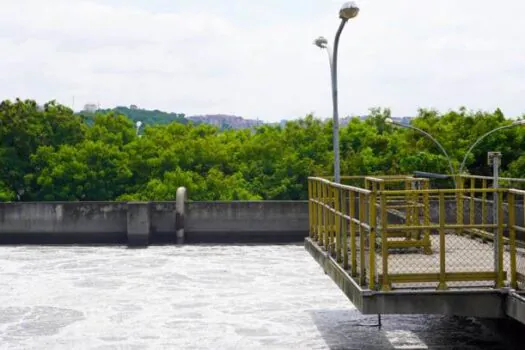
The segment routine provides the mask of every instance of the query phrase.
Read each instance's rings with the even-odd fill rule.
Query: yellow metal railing
[[[350,272],[351,276],[357,278],[362,285],[368,284],[369,289],[375,289],[376,282],[373,269],[369,268],[375,266],[375,215],[375,206],[368,205],[375,202],[375,194],[367,189],[337,184],[321,178],[310,178],[308,187],[310,192],[310,238],[332,254],[343,267]]]
[[[469,287],[486,288],[501,288],[507,283],[514,288],[525,288],[525,251],[521,251],[516,232],[525,236],[525,222],[516,223],[517,198],[521,201],[525,200],[525,191],[487,188],[487,179],[463,179],[457,189],[430,189],[428,180],[405,176],[390,177],[351,177],[355,181],[362,181],[364,188],[333,183],[327,179],[313,177],[309,179],[310,238],[326,250],[358,283],[370,289],[387,291],[397,288],[435,288],[440,289]],[[493,202],[486,199],[498,197],[496,212],[493,216],[499,220],[494,224],[491,216]],[[521,221],[525,216],[522,208]],[[484,233],[480,239],[479,231]]]
[[[518,232],[523,238],[525,235],[525,191],[512,189],[508,192],[508,236],[509,234],[508,243],[509,249],[511,253],[510,258],[510,268],[511,274],[510,283],[510,287],[516,289],[525,289],[525,249],[517,246],[516,236]],[[518,220],[517,205],[518,200],[522,203],[522,209],[521,218]]]

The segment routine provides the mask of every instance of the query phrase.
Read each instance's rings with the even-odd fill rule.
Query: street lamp
[[[502,126],[494,129],[486,133],[477,139],[468,150],[465,155],[460,167],[459,171],[459,175],[463,174],[463,170],[468,156],[474,147],[478,144],[485,138],[491,134],[495,132],[503,129],[510,128],[516,126],[525,124],[525,120],[518,120],[520,121],[516,121],[509,125]]]
[[[415,130],[431,139],[440,149],[446,157],[449,165],[450,173],[455,185],[456,185],[456,181],[454,175],[454,168],[453,168],[451,160],[448,154],[442,145],[432,136],[428,133],[423,130],[408,124],[404,124],[393,121],[391,118],[385,118],[385,123],[402,127]]]
[[[330,65],[332,89],[333,115],[333,136],[334,158],[334,179],[336,183],[340,183],[340,171],[339,148],[339,124],[338,105],[337,82],[337,56],[340,36],[348,20],[357,16],[359,12],[359,8],[353,0],[348,2],[344,3],[339,12],[339,15],[341,22],[335,36],[333,52],[330,47],[327,39],[322,36],[314,40],[314,45],[327,50]]]

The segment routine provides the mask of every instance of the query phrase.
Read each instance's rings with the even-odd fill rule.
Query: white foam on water
[[[415,346],[426,343],[447,347],[455,346],[458,339],[473,343],[480,337],[491,344],[496,341],[476,324],[469,324],[467,331],[454,319],[432,316],[383,316],[383,329],[363,326],[375,322],[377,315],[362,316],[301,245],[257,246],[203,246],[153,246],[146,249],[129,249],[121,247],[38,246],[0,247],[0,348],[13,349],[316,349],[410,349],[402,346]]]
[[[404,330],[394,330],[392,331],[386,331],[385,335],[389,341],[392,345],[394,349],[413,350],[424,350],[429,348],[425,343],[421,341],[417,335],[412,332]]]

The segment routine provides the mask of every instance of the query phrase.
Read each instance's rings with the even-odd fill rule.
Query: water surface
[[[376,328],[377,316],[362,316],[300,245],[256,246],[159,246],[141,250],[122,247],[35,246],[0,247],[0,348],[5,349],[285,349],[508,349],[515,339],[493,331],[473,319],[436,316],[383,316],[383,328]]]

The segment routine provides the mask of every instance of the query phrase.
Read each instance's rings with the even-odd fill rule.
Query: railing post
[[[503,252],[504,248],[503,243],[503,235],[504,225],[503,221],[504,216],[503,205],[503,192],[498,191],[497,195],[498,201],[498,213],[497,242],[497,276],[496,287],[501,289],[504,285],[504,275]]]
[[[410,197],[410,188],[411,190],[410,184],[408,179],[404,179],[405,195],[405,200],[406,204],[405,213],[405,226],[408,227],[412,226],[411,223],[411,218]],[[409,229],[405,229],[405,234],[407,239],[411,239],[412,237],[412,233]]]
[[[328,251],[329,247],[329,211],[327,207],[329,203],[329,184],[325,183],[323,187],[323,205],[324,203],[323,210],[323,232],[324,246],[327,251]]]
[[[314,237],[314,223],[313,204],[312,199],[314,198],[313,187],[313,183],[312,185],[313,180],[309,178],[308,181],[308,199],[309,219],[309,236],[312,240]]]
[[[336,215],[334,211],[335,209],[335,197],[336,189],[331,183],[330,190],[330,206],[331,210],[329,211],[330,217],[330,228],[329,233],[330,231],[329,242],[329,248],[331,253],[335,253],[335,244],[336,228],[335,230],[336,222]]]
[[[424,225],[429,227],[430,223],[430,194],[428,193],[429,187],[429,182],[428,180],[424,182],[423,188],[425,191],[423,196],[424,214]],[[431,242],[430,237],[430,229],[424,229],[424,239],[423,237],[424,245],[424,253],[428,255],[432,254]]]
[[[342,215],[340,219],[342,224],[341,231],[342,240],[341,238],[342,247],[342,251],[343,267],[345,271],[348,270],[348,241],[348,223],[347,219]],[[348,215],[349,211],[347,197],[347,190],[341,190],[341,211],[343,215]]]
[[[486,206],[487,198],[487,194],[486,192],[482,192],[482,218],[481,222],[483,226],[484,225],[486,224],[487,210],[487,204]],[[487,189],[487,179],[484,178],[482,181],[482,188],[483,190]],[[486,235],[482,235],[482,240],[484,244],[486,241]]]
[[[447,290],[446,277],[446,254],[445,229],[446,219],[445,200],[445,196],[443,192],[439,192],[439,237],[440,241],[439,245],[440,265],[440,270],[438,290]]]
[[[334,188],[334,204],[335,210],[334,214],[335,234],[335,240],[336,260],[339,264],[342,262],[341,255],[341,216],[340,193],[340,188]]]
[[[516,231],[515,227],[516,223],[515,209],[515,194],[510,192],[508,194],[509,218],[508,217],[509,225],[508,223],[509,233],[509,238],[510,260],[510,287],[517,290],[517,282],[516,259]]]
[[[475,195],[475,178],[470,178],[470,190],[469,211],[469,224],[471,225],[475,224],[475,199],[474,201]],[[474,236],[473,231],[469,231],[472,233],[470,235],[472,239]]]
[[[323,230],[322,226],[323,214],[323,208],[322,203],[323,195],[322,190],[323,186],[321,181],[317,181],[317,196],[318,200],[317,207],[317,235],[316,240],[318,244],[322,246],[323,244],[323,238],[322,234]]]
[[[312,240],[317,241],[319,233],[318,232],[318,220],[319,216],[318,215],[319,207],[318,200],[319,202],[318,187],[318,180],[314,180],[312,183],[313,198],[317,201],[313,204],[313,235]]]
[[[462,176],[458,176],[457,179],[457,190],[456,194],[457,224],[460,225],[464,225],[463,214],[464,207],[463,196],[464,180]],[[461,235],[463,233],[461,228],[457,228],[456,230],[456,234]]]
[[[353,219],[355,219],[355,193],[352,191],[350,191],[349,196],[350,225],[351,247],[351,273],[354,278],[357,274],[357,258],[356,253],[357,255],[356,248],[356,228]]]
[[[366,280],[366,271],[365,250],[365,229],[363,226],[366,220],[366,208],[365,210],[366,203],[366,199],[364,194],[360,192],[359,199],[359,224],[360,222],[359,228],[360,250],[360,284],[365,286]]]
[[[377,217],[376,216],[376,193],[375,191],[370,194],[369,199],[369,272],[368,270],[369,278],[369,289],[374,290],[375,288],[375,263],[376,265],[375,256],[376,232],[377,227],[376,226]]]
[[[381,192],[380,199],[380,206],[381,228],[381,237],[382,259],[382,285],[381,287],[382,291],[387,291],[391,290],[391,285],[389,280],[388,271],[388,237],[387,207],[387,200],[385,192]]]

